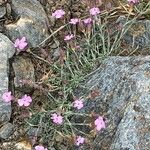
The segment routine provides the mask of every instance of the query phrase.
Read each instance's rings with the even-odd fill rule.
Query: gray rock
[[[83,85],[84,85],[86,89],[80,88],[75,92],[78,97],[82,96],[87,97],[91,90],[98,89],[100,95],[92,99],[86,99],[84,108],[79,111],[89,113],[93,111],[98,114],[103,115],[106,120],[107,128],[103,130],[97,135],[92,143],[92,148],[95,150],[128,150],[148,150],[150,146],[150,135],[149,133],[150,115],[150,56],[146,56],[144,57],[111,57],[105,60],[101,67],[97,69],[94,73],[89,76]],[[85,132],[87,132],[86,128],[79,128]],[[81,147],[83,150],[90,147],[86,146]]]
[[[114,140],[111,146],[111,150],[129,149],[130,150],[149,150],[150,146],[150,134],[149,130],[150,120],[150,94],[148,94],[148,90],[146,93],[145,89],[143,89],[143,93],[136,102],[131,102],[131,103],[125,110],[123,118],[120,123],[118,127],[117,126],[117,131],[114,137]],[[148,81],[149,85],[147,83],[145,87],[147,88],[150,84],[150,83]]]
[[[4,17],[4,16],[6,13],[6,8],[4,6],[0,6],[0,18]]]
[[[150,45],[150,20],[143,20],[141,21],[135,21],[135,23],[133,23],[127,32],[124,37],[124,39],[126,42],[128,44],[133,47],[146,48],[148,47],[149,49]]]
[[[33,47],[37,47],[37,45],[41,43],[44,39],[48,37],[48,26],[47,28],[48,20],[46,14],[39,1],[35,0],[25,0],[27,1],[21,0],[12,0],[12,10],[16,16],[16,17],[20,17],[16,23],[13,23],[6,25],[6,34],[13,40],[11,41],[15,41],[16,38],[25,36],[27,39],[29,43],[29,46]]]
[[[6,3],[6,6],[7,16],[10,16],[11,14],[11,7],[10,3]]]
[[[22,92],[28,93],[32,91],[33,87],[29,87],[31,86],[28,84],[23,84],[22,81],[25,82],[29,82],[34,83],[35,81],[34,67],[32,62],[29,58],[25,58],[18,56],[16,57],[15,57],[13,62],[12,64],[15,75],[14,81],[14,85],[16,89],[19,89],[19,91],[24,91]]]
[[[47,0],[38,0],[41,4],[45,6],[47,4]]]
[[[11,135],[13,132],[13,130],[14,126],[10,123],[6,123],[8,124],[4,124],[0,129],[0,139],[8,139]]]
[[[8,63],[8,59],[12,57],[15,52],[15,50],[12,42],[4,35],[0,33],[0,55],[1,53],[0,58],[0,124],[5,123],[3,122],[8,122],[10,120],[11,112],[11,105],[12,104],[3,102],[2,97],[1,99],[2,94],[6,91],[8,91],[8,70],[9,72]]]

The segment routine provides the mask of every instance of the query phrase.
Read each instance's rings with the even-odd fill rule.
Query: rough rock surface
[[[18,142],[18,141],[5,142],[0,145],[1,150],[33,150],[33,149],[30,142],[25,140],[21,141]]]
[[[47,28],[48,20],[46,14],[39,1],[35,0],[12,0],[12,10],[16,16],[20,18],[15,22],[17,23],[13,23],[6,25],[6,34],[14,41],[16,38],[25,36],[27,39],[31,47],[37,47],[37,45],[41,43],[48,35],[48,26]]]
[[[12,64],[15,76],[14,79],[14,84],[15,88],[21,90],[19,91],[24,91],[25,93],[29,93],[32,89],[32,88],[26,85],[23,85],[22,82],[19,82],[25,80],[30,81],[34,83],[35,81],[34,67],[31,60],[29,58],[25,58],[18,56],[16,57],[15,58]]]
[[[8,123],[4,125],[0,128],[0,138],[4,139],[8,139],[11,134],[13,133],[13,130],[14,126],[10,123]]]
[[[2,6],[0,6],[0,18],[4,17],[4,16],[6,13],[6,8]]]
[[[90,112],[94,110],[96,114],[97,113],[105,117],[106,121],[107,128],[101,131],[96,137],[91,147],[95,150],[149,150],[150,144],[150,133],[149,135],[150,123],[150,56],[143,57],[111,57],[105,60],[99,69],[91,75],[88,78],[84,84],[86,88],[77,90],[76,93],[77,96],[87,96],[91,90],[98,89],[100,95],[92,99],[88,99],[85,101],[85,105],[83,109],[80,110],[83,112]],[[88,149],[89,147],[84,146],[80,149]],[[80,130],[86,130],[84,128]]]
[[[137,21],[134,23],[133,24],[130,28],[128,32],[125,34],[124,38],[127,43],[134,47],[138,47],[137,46],[140,48],[146,48],[150,46],[150,20],[144,20],[140,21]]]
[[[3,101],[1,97],[3,92],[8,91],[8,71],[9,67],[8,63],[8,59],[12,57],[15,52],[15,50],[12,42],[4,35],[0,33],[0,124],[4,124],[2,123],[7,122],[10,120],[11,110],[11,105],[12,104],[3,102]]]
[[[0,97],[0,129],[0,139],[5,139],[9,137],[13,130],[13,125],[9,123],[6,123],[10,120],[11,112],[11,103],[7,103],[3,102],[2,98],[1,98],[3,93],[6,91],[8,91],[8,72],[9,70],[8,59],[12,57],[15,52],[15,50],[12,42],[4,35],[0,33],[0,65]]]

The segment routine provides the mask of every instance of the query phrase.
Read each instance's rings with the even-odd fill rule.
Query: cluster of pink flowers
[[[97,131],[99,131],[103,128],[106,128],[105,122],[103,118],[104,117],[99,116],[98,117],[94,122],[95,127]],[[62,116],[57,114],[58,113],[55,113],[51,115],[51,118],[55,124],[59,125],[63,123],[63,118]],[[79,110],[79,109],[83,108],[84,104],[83,106],[83,99],[78,99],[73,102],[73,107]],[[79,135],[76,139],[75,143],[78,147],[79,146],[85,142],[85,138],[84,138],[80,136]]]
[[[94,123],[97,131],[99,131],[103,128],[106,128],[105,121],[104,123],[103,117],[99,116],[95,121]]]
[[[51,113],[51,118],[53,122],[54,123],[58,125],[61,125],[63,122],[63,118],[60,114],[54,113],[52,115]],[[75,100],[73,103],[73,107],[78,109],[78,110],[82,108],[83,106],[83,100],[81,99],[77,99],[79,100]]]
[[[56,10],[53,14],[52,12],[52,16],[56,18],[57,19],[61,18],[65,15],[65,11],[61,9]],[[99,14],[100,12],[99,8],[95,7],[94,7],[89,10],[90,14],[90,15],[95,16]],[[78,18],[72,18],[69,23],[73,25],[75,25],[80,22],[80,19]],[[86,25],[88,25],[92,23],[92,18],[90,17],[85,19],[84,18],[83,23]],[[69,41],[75,37],[73,34],[69,34],[71,35],[66,35],[64,38],[65,41]]]
[[[61,9],[56,10],[53,14],[52,12],[52,16],[56,18],[57,19],[61,18],[65,15],[65,11]],[[100,14],[100,9],[98,7],[94,7],[89,10],[90,14],[90,15],[95,16],[99,14]],[[72,20],[68,23],[75,24],[79,22],[79,19],[78,18],[75,18],[71,19]],[[137,0],[135,0],[135,1],[136,1]]]
[[[28,97],[26,94],[20,99],[18,99],[18,102],[19,106],[27,106],[25,107],[29,106],[32,101],[32,99],[29,95]],[[104,123],[103,117],[99,116],[94,122],[96,130],[99,131],[103,128],[107,127],[105,125],[105,121]],[[60,114],[54,113],[52,115],[51,113],[51,118],[53,122],[54,123],[58,125],[61,125],[63,122],[63,118]],[[10,101],[14,98],[13,97],[11,93],[11,91],[10,91],[3,93],[2,98],[5,102],[12,102]],[[79,109],[83,108],[84,104],[83,106],[83,99],[78,99],[73,102],[73,107],[79,110]],[[79,146],[85,142],[85,138],[84,138],[80,136],[79,135],[76,139],[75,143],[78,147]],[[45,148],[41,145],[37,145],[36,147],[35,145],[35,150],[47,150],[47,148]]]
[[[17,100],[19,101],[17,101],[20,107],[21,106],[25,106],[25,107],[29,106],[32,101],[32,99],[29,95],[28,97],[26,94],[20,99]],[[12,96],[11,91],[6,91],[8,92],[4,92],[2,95],[2,97],[3,101],[7,103],[12,101],[14,97]]]
[[[21,39],[18,38],[15,40],[14,47],[17,48],[18,52],[23,51],[24,51],[24,50],[27,46],[28,45],[26,37],[22,37]],[[52,16],[56,18],[57,19],[61,18],[65,15],[65,11],[61,9],[56,10],[53,14],[52,12]],[[89,9],[90,15],[95,16],[99,14],[100,12],[99,8],[95,7],[91,8],[90,11]],[[80,22],[80,19],[76,18],[72,18],[69,23],[75,25]],[[92,23],[92,19],[91,18],[87,18],[83,20],[83,22],[86,26],[87,25]],[[65,36],[64,40],[67,41],[72,40],[70,39],[74,38],[74,35],[73,34]],[[127,0],[130,2],[132,1],[134,3],[139,0]]]

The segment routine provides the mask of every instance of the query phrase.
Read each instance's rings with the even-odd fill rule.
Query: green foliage
[[[73,91],[80,86],[80,83],[85,80],[85,76],[86,77],[99,66],[103,59],[115,53],[116,54],[120,53],[122,49],[121,50],[122,39],[125,34],[137,18],[130,19],[130,14],[125,19],[118,22],[113,15],[107,12],[93,18],[93,25],[85,26],[81,34],[76,31],[80,30],[80,25],[77,30],[69,31],[75,33],[76,38],[71,40],[67,42],[63,48],[62,53],[58,61],[57,61],[49,67],[55,75],[54,77],[48,79],[49,84],[57,89],[48,93],[48,99],[49,99],[46,103],[44,108],[38,114],[34,113],[31,118],[28,122],[30,126],[35,125],[42,129],[41,137],[43,142],[49,144],[49,146],[55,144],[55,142],[63,142],[63,140],[69,140],[74,138],[77,133],[83,136],[91,137],[90,133],[85,133],[78,129],[77,126],[88,126],[92,130],[90,122],[86,122],[86,117],[88,120],[92,120],[91,111],[89,114],[79,113],[72,108],[72,104],[74,97]],[[50,118],[50,114],[57,112],[63,115],[64,122],[61,126],[57,126],[52,122]],[[80,119],[84,116],[85,120],[82,122],[74,120],[70,118],[77,117],[78,115]],[[65,27],[71,30],[70,23]],[[83,95],[83,96],[84,102],[88,98]],[[63,138],[58,140],[58,136]],[[77,45],[80,48],[76,48]]]

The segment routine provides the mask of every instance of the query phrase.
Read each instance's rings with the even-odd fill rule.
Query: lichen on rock
[[[83,112],[88,112],[88,113],[93,111],[104,116],[106,120],[106,129],[98,133],[95,139],[92,143],[92,147],[96,150],[102,149],[103,150],[109,150],[107,149],[116,150],[127,149],[138,150],[148,150],[149,144],[150,135],[148,135],[150,120],[149,113],[150,115],[150,75],[150,56],[140,57],[142,56],[136,57],[111,57],[105,60],[104,62],[98,70],[88,77],[84,84],[85,89],[81,90],[82,88],[76,93],[79,97],[85,95],[95,88],[95,87],[99,89],[100,95],[93,99],[87,99],[85,103],[84,109],[80,110]],[[82,146],[84,150],[87,146]]]

